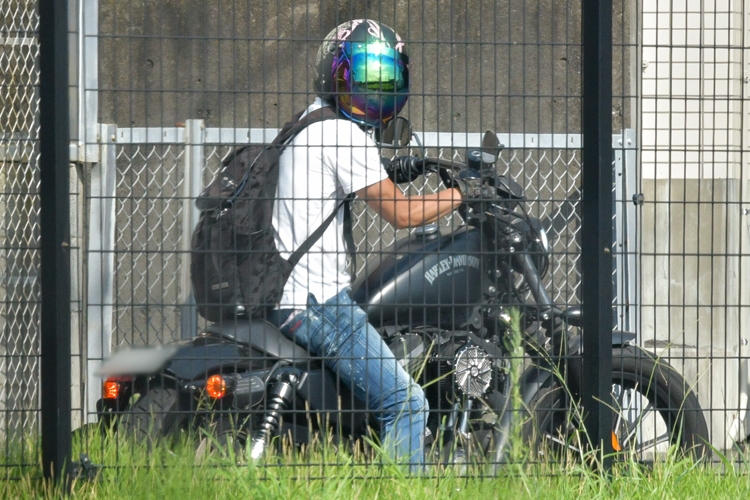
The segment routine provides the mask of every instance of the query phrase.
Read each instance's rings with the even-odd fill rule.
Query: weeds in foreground
[[[429,498],[628,498],[740,498],[750,492],[750,476],[746,467],[736,467],[737,462],[725,462],[736,466],[717,469],[682,458],[677,449],[649,468],[632,461],[619,462],[608,475],[600,474],[578,460],[565,463],[532,463],[528,456],[515,455],[520,460],[491,472],[490,467],[473,464],[466,469],[434,465],[423,477],[408,477],[400,467],[376,455],[356,455],[327,441],[317,443],[304,450],[285,448],[262,462],[240,465],[232,450],[210,449],[197,463],[194,441],[185,439],[173,446],[149,446],[130,442],[114,434],[94,428],[75,437],[75,453],[86,452],[94,464],[104,465],[94,480],[73,479],[70,498],[93,499],[158,498],[162,499],[213,498],[324,498],[329,499],[376,498],[420,499]],[[0,498],[59,498],[61,490],[39,479],[40,471],[38,467],[0,482]],[[588,457],[583,463],[590,462],[596,457]]]
[[[74,444],[74,457],[85,452],[93,463],[101,466],[92,480],[84,474],[72,479],[70,498],[94,499],[127,498],[324,498],[328,499],[373,498],[421,499],[426,498],[604,498],[732,498],[746,496],[750,489],[748,453],[741,451],[731,458],[713,450],[723,466],[720,470],[684,457],[676,447],[670,449],[665,458],[648,467],[630,459],[621,460],[607,474],[599,473],[601,457],[579,441],[586,440],[585,433],[575,433],[578,443],[574,453],[566,449],[564,453],[532,453],[523,438],[523,419],[514,419],[508,456],[510,462],[499,467],[490,464],[432,465],[420,476],[406,475],[406,470],[393,462],[372,438],[350,449],[335,446],[332,439],[320,439],[305,447],[295,447],[282,443],[260,463],[249,462],[234,446],[223,447],[215,442],[196,453],[196,436],[187,436],[176,444],[151,446],[132,442],[113,432],[93,426],[78,432]],[[0,498],[58,498],[63,494],[59,487],[41,480],[37,439],[24,439],[17,445],[5,446],[5,462],[0,462],[5,481],[0,483]],[[511,379],[510,410],[514,413],[534,413],[521,400],[518,383],[524,359],[519,316],[515,311],[511,316],[511,336],[508,340]],[[562,381],[566,378],[551,364],[555,376]],[[557,462],[539,461],[555,457]],[[582,420],[583,416],[577,413],[572,416]]]

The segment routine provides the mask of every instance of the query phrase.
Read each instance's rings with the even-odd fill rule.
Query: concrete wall
[[[694,387],[705,410],[714,446],[728,448],[746,436],[747,379],[747,335],[747,283],[748,259],[741,254],[747,251],[747,231],[739,207],[741,186],[739,179],[647,179],[643,181],[644,197],[650,202],[644,205],[642,221],[642,249],[640,261],[642,310],[641,334],[644,345],[665,358],[682,373]]]
[[[748,381],[748,273],[750,241],[743,210],[748,207],[747,147],[743,119],[747,89],[743,67],[746,5],[745,0],[718,0],[709,4],[695,0],[684,2],[643,2],[642,143],[642,189],[646,202],[642,210],[640,278],[642,293],[642,340],[650,347],[666,357],[694,383],[708,420],[714,446],[725,448],[747,436]]]
[[[100,122],[126,126],[161,125],[172,126],[189,118],[203,118],[207,126],[276,127],[308,101],[312,78],[310,67],[321,39],[336,25],[351,18],[372,17],[394,27],[406,41],[411,60],[412,96],[405,112],[420,131],[482,131],[490,127],[498,131],[580,133],[581,56],[580,45],[580,0],[451,0],[313,1],[285,0],[236,2],[225,0],[211,2],[172,0],[159,2],[103,0],[100,4]],[[614,79],[622,89],[628,65],[619,54]],[[618,4],[617,17],[621,20],[629,11]],[[623,113],[619,105],[616,115],[619,121]]]

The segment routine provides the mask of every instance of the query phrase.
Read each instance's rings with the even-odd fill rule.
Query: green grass
[[[622,460],[606,475],[596,472],[599,461],[594,453],[570,457],[563,463],[529,463],[531,454],[520,437],[520,426],[511,430],[513,437],[509,454],[514,463],[495,468],[472,464],[467,469],[448,466],[434,466],[422,477],[410,477],[371,443],[366,453],[360,449],[351,453],[323,441],[303,450],[285,449],[257,464],[249,463],[222,450],[213,449],[196,459],[195,442],[187,439],[168,447],[135,444],[111,432],[105,435],[96,428],[89,428],[87,433],[78,432],[74,441],[74,457],[85,452],[94,464],[103,466],[94,480],[73,479],[70,498],[111,500],[118,499],[313,499],[339,500],[360,499],[419,499],[465,498],[475,500],[497,499],[620,499],[635,500],[643,498],[676,499],[736,499],[750,496],[750,471],[747,452],[736,451],[731,458],[716,452],[720,460],[712,464],[697,464],[673,451],[666,459],[648,467]],[[26,439],[19,443],[0,447],[0,498],[61,498],[61,489],[41,479],[41,469],[38,458],[38,439]],[[510,338],[511,374],[515,381],[520,372],[523,355],[519,335]],[[518,389],[512,395],[513,411],[520,411]],[[520,331],[518,314],[513,314],[512,321],[513,331]],[[25,467],[10,466],[23,462]]]
[[[489,476],[487,468],[476,466],[467,471],[446,467],[432,468],[429,477],[407,477],[402,469],[375,455],[375,464],[365,465],[365,460],[322,443],[304,452],[286,452],[272,456],[262,464],[236,465],[236,459],[214,450],[196,462],[193,445],[186,441],[170,448],[135,445],[115,436],[101,437],[99,433],[90,433],[85,440],[76,439],[76,452],[86,450],[94,464],[106,464],[95,480],[73,480],[70,498],[93,499],[208,499],[212,498],[291,499],[323,498],[328,499],[425,499],[450,498],[491,499],[495,498],[530,499],[586,499],[693,498],[702,499],[746,498],[750,492],[750,478],[746,468],[725,467],[720,470],[673,456],[649,468],[632,463],[619,463],[608,476],[600,475],[588,467],[572,462],[563,465],[519,463],[502,467],[498,473]],[[39,479],[40,468],[15,473],[13,478],[0,482],[0,498],[59,498],[59,491]]]

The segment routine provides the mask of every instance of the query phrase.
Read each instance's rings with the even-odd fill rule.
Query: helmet
[[[382,128],[402,110],[408,98],[409,83],[408,58],[403,41],[395,31],[386,25],[367,19],[359,19],[346,22],[338,26],[327,35],[317,53],[314,86],[317,93],[325,101],[333,105],[345,116],[355,122],[371,127]]]

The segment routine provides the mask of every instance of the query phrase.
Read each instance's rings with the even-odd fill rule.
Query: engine
[[[493,369],[494,363],[493,357],[481,346],[476,342],[476,338],[469,332],[458,332],[434,331],[431,341],[433,345],[429,363],[422,383],[433,382],[428,385],[428,395],[432,395],[430,403],[438,404],[442,401],[456,402],[457,397],[467,397],[474,398],[483,396],[492,384],[492,378],[498,371]]]
[[[502,366],[504,357],[497,346],[485,342],[468,331],[447,331],[432,327],[423,327],[393,335],[388,342],[390,348],[402,366],[414,376],[419,376],[418,382],[425,387],[431,407],[435,409],[445,406],[445,402],[455,403],[464,397],[475,398],[483,396],[493,384],[493,377],[502,376],[503,372]]]
[[[487,352],[483,349],[475,345],[467,344],[458,350],[455,360],[455,369],[454,378],[456,387],[465,395],[468,397],[474,398],[482,396],[490,386],[492,378],[492,362]]]

